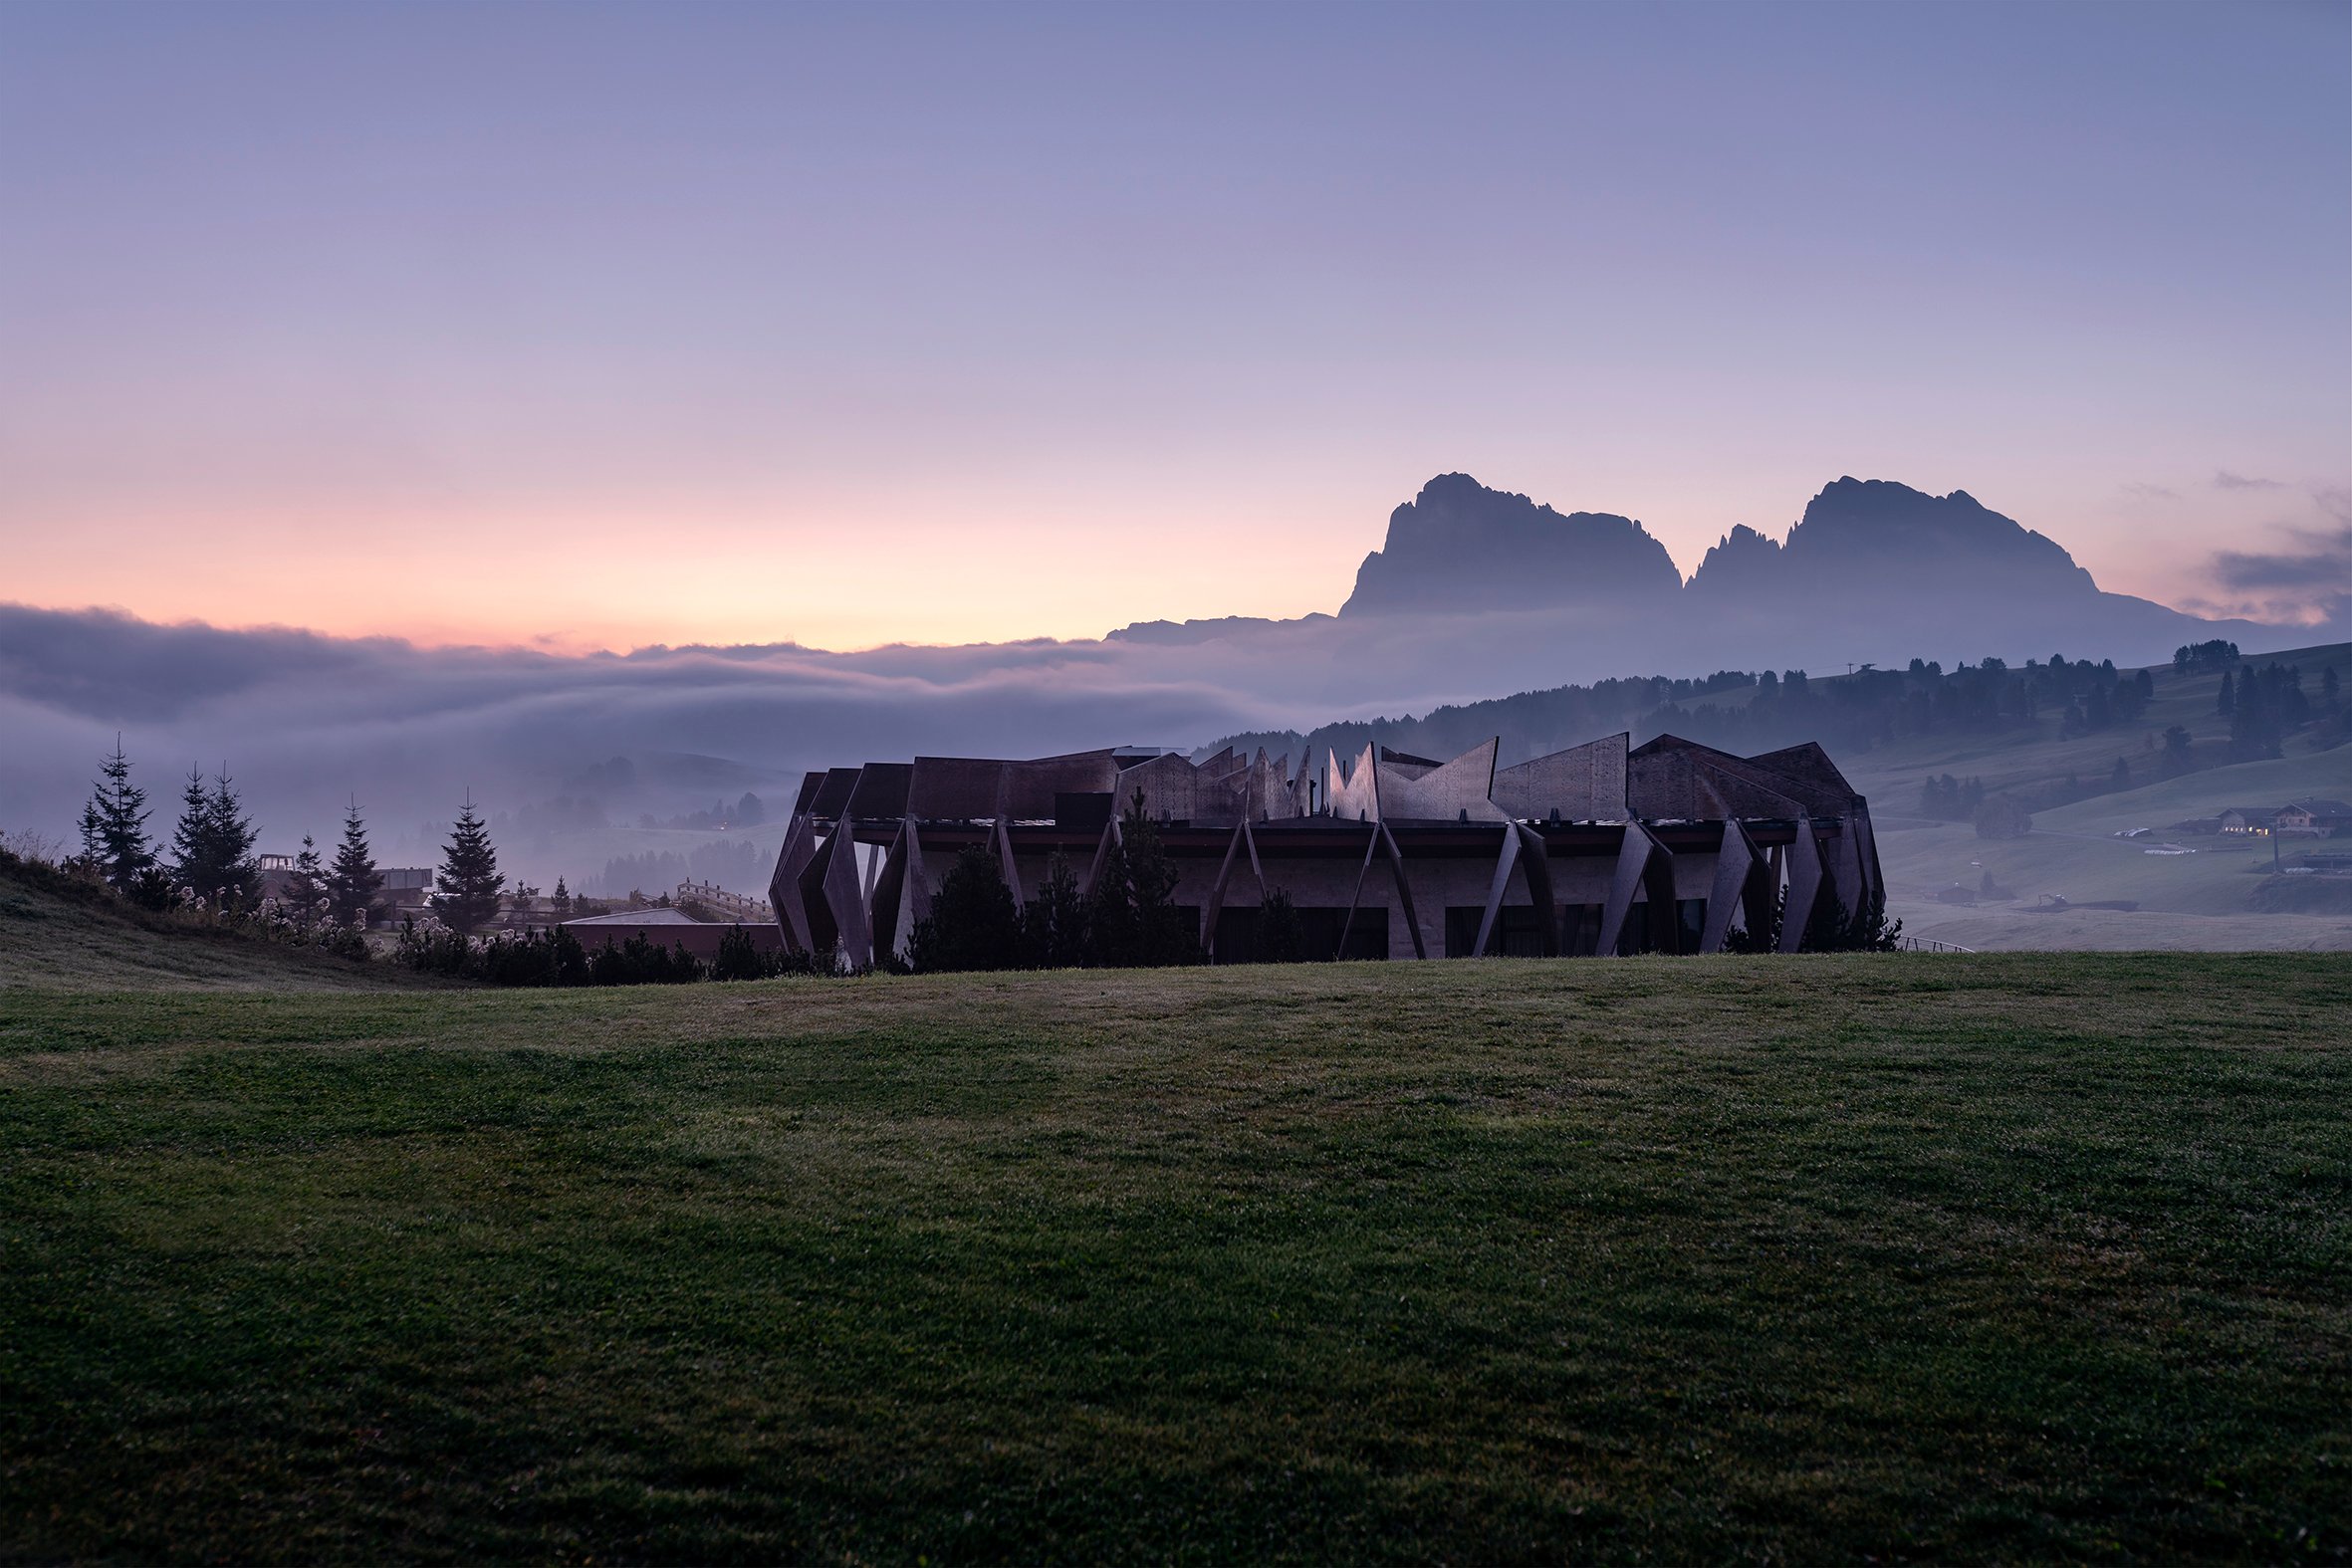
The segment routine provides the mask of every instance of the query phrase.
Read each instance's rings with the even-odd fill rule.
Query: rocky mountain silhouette
[[[1435,476],[1412,501],[1392,512],[1383,548],[1366,555],[1340,616],[1562,607],[1671,597],[1682,587],[1681,575],[1666,549],[1634,520],[1611,514],[1577,512],[1563,515],[1523,495],[1489,489],[1467,474]]]
[[[1385,691],[1418,675],[1447,677],[1462,691],[1537,668],[1622,673],[1653,666],[1694,674],[1718,667],[1826,665],[1925,658],[2043,657],[2066,648],[2139,663],[2165,658],[2177,644],[2216,636],[2262,639],[2266,629],[2241,621],[2208,621],[2144,599],[2103,591],[2061,545],[1958,491],[1940,497],[1897,483],[1841,477],[1814,496],[1782,542],[1743,525],[1710,550],[1687,584],[1661,543],[1626,516],[1557,510],[1454,472],[1435,477],[1391,516],[1382,548],[1366,556],[1340,613],[1280,622],[1248,617],[1134,624],[1108,633],[1109,642],[1197,648],[1326,671],[1331,690]]]
[[[1944,593],[1975,589],[2062,596],[2097,594],[2096,582],[2056,542],[1985,507],[1963,490],[1940,498],[1897,483],[1842,477],[1815,496],[1782,545],[1747,528],[1737,528],[1705,557],[1689,585],[1703,595],[1776,589],[1795,583],[1890,589],[1927,587]]]

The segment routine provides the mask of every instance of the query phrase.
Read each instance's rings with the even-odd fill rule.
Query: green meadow
[[[1457,963],[819,981],[563,993],[287,989],[329,973],[301,967],[233,991],[102,967],[0,990],[0,1558],[931,1561],[2179,1559],[2342,1562],[2352,1537],[2352,962],[2336,955],[1893,957]]]

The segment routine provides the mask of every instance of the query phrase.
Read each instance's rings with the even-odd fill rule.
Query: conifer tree
[[[440,869],[436,873],[432,907],[444,924],[461,933],[468,933],[497,916],[505,879],[497,870],[495,849],[469,797],[453,827]]]
[[[205,879],[209,864],[208,799],[199,767],[193,765],[182,794],[182,810],[174,828],[171,846],[171,871],[175,883],[195,896],[209,900],[214,894],[214,885]]]
[[[1119,838],[1105,857],[1103,873],[1089,903],[1092,962],[1109,967],[1171,965],[1199,961],[1198,933],[1185,929],[1185,913],[1170,901],[1178,878],[1138,788],[1121,817]]]
[[[916,969],[928,972],[1012,969],[1022,964],[1023,924],[995,855],[984,845],[970,845],[961,850],[933,896],[930,914],[915,924],[908,956]]]
[[[327,898],[325,877],[320,853],[311,834],[306,833],[287,884],[284,902],[293,918],[306,927],[317,922],[322,914],[322,902]]]
[[[574,900],[568,888],[564,877],[560,875],[552,899],[552,912],[556,920],[560,922],[568,919],[574,914]]]
[[[226,890],[228,898],[239,903],[250,903],[259,890],[259,869],[252,852],[259,832],[247,815],[224,764],[215,776],[205,803],[205,840],[215,873],[215,885]]]
[[[2217,712],[2222,716],[2233,716],[2235,709],[2234,681],[2231,672],[2225,671],[2217,701]]]
[[[1084,963],[1088,919],[1086,901],[1066,860],[1058,850],[1049,859],[1047,872],[1038,894],[1024,911],[1023,925],[1031,962],[1047,968],[1075,967]]]
[[[172,876],[176,883],[204,899],[235,903],[248,899],[259,882],[251,851],[257,834],[223,766],[208,788],[198,769],[193,768],[183,794],[183,809],[174,831]]]
[[[148,813],[144,791],[128,783],[129,765],[118,734],[116,752],[102,760],[102,775],[82,817],[84,853],[99,873],[118,894],[132,894],[143,874],[155,867],[155,855],[145,829]]]
[[[363,927],[383,880],[372,859],[362,820],[353,799],[348,808],[343,839],[325,883],[333,917],[341,924]]]

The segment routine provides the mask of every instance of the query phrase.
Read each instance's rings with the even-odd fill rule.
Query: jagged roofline
[[[1743,757],[1666,733],[1633,750],[1630,757],[1639,758],[1669,752],[1688,753],[1710,765],[1783,793],[1801,800],[1808,794],[1823,791],[1836,795],[1839,807],[1861,797],[1817,743],[1810,742],[1752,757]]]
[[[1746,759],[1749,764],[1835,790],[1849,799],[1860,796],[1818,743],[1807,741],[1798,745]]]
[[[1138,754],[1103,748],[1031,759],[918,757],[911,763],[880,763],[811,772],[804,779],[795,810],[823,818],[847,813],[861,819],[930,814],[916,809],[915,786],[926,773],[933,785],[967,797],[956,816],[991,817],[1003,813],[1012,780],[1031,770],[1101,769],[1102,780],[1071,779],[1071,783],[1108,783],[1114,789],[1160,777],[1176,786],[1214,792],[1195,796],[1196,804],[1219,814],[1230,806],[1252,815],[1270,803],[1251,794],[1250,782],[1264,763],[1225,751],[1199,765],[1176,753]],[[1483,777],[1454,780],[1446,816],[1484,804],[1494,812],[1496,787],[1505,777],[1630,739],[1622,732],[1500,769],[1498,740],[1484,741],[1443,764],[1371,744],[1347,760],[1327,752],[1324,777],[1331,787],[1322,805],[1345,814],[1383,814],[1384,783],[1400,793],[1399,806],[1425,792],[1428,782],[1469,765]],[[1809,742],[1748,759],[1668,733],[1622,753],[1628,762],[1675,753],[1735,784],[1814,811],[1860,799],[1819,744]],[[1701,773],[1697,784],[1733,815],[1730,801]],[[1033,788],[1055,781],[1032,777]],[[1293,811],[1303,810],[1303,798],[1292,802]]]

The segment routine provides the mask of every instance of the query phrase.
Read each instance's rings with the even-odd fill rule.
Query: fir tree
[[[114,891],[127,896],[135,892],[143,874],[155,868],[155,855],[144,826],[148,816],[144,791],[128,783],[129,765],[118,734],[116,752],[102,760],[102,780],[97,783],[82,819],[84,854]]]
[[[465,934],[497,917],[505,879],[497,870],[495,852],[485,825],[476,813],[469,796],[452,830],[441,867],[436,873],[432,908],[446,926]]]
[[[2217,713],[2226,717],[2234,715],[2236,706],[2233,676],[2230,672],[2225,671],[2217,702]]]
[[[1185,929],[1185,912],[1170,902],[1178,876],[1147,810],[1141,789],[1136,790],[1120,821],[1120,836],[1105,859],[1102,877],[1090,901],[1089,931],[1093,962],[1110,967],[1173,965],[1199,961],[1198,933]]]
[[[1031,962],[1047,968],[1076,967],[1084,963],[1087,928],[1087,908],[1085,899],[1065,858],[1058,852],[1050,857],[1045,880],[1024,914],[1024,932]]]
[[[228,890],[229,897],[240,903],[250,903],[259,893],[259,869],[252,852],[259,832],[245,811],[224,765],[215,776],[206,803],[208,847],[218,870],[218,884]]]
[[[918,971],[932,972],[1012,969],[1022,964],[1023,924],[994,852],[984,845],[967,845],[944,876],[927,917],[916,923],[909,946],[909,960]]]
[[[325,883],[333,917],[341,924],[364,928],[375,896],[383,880],[373,862],[362,819],[353,800],[348,808],[343,839]]]
[[[182,810],[174,828],[171,845],[173,881],[193,896],[211,899],[214,887],[203,880],[207,869],[208,843],[208,800],[200,769],[191,764],[191,771],[182,795]]]
[[[1263,963],[1292,963],[1305,959],[1304,933],[1294,902],[1286,889],[1278,887],[1267,891],[1262,900],[1258,933],[1258,958]]]
[[[320,853],[311,834],[306,833],[287,882],[283,901],[294,919],[304,926],[315,924],[323,914],[322,905],[328,898],[325,876]]]
[[[574,914],[574,900],[568,888],[564,877],[560,875],[552,899],[552,912],[555,919],[560,922],[568,919]]]
[[[183,809],[174,831],[172,877],[182,888],[191,889],[196,897],[231,904],[247,901],[258,884],[258,869],[251,856],[257,833],[223,765],[208,788],[198,769],[193,768],[183,794]]]

